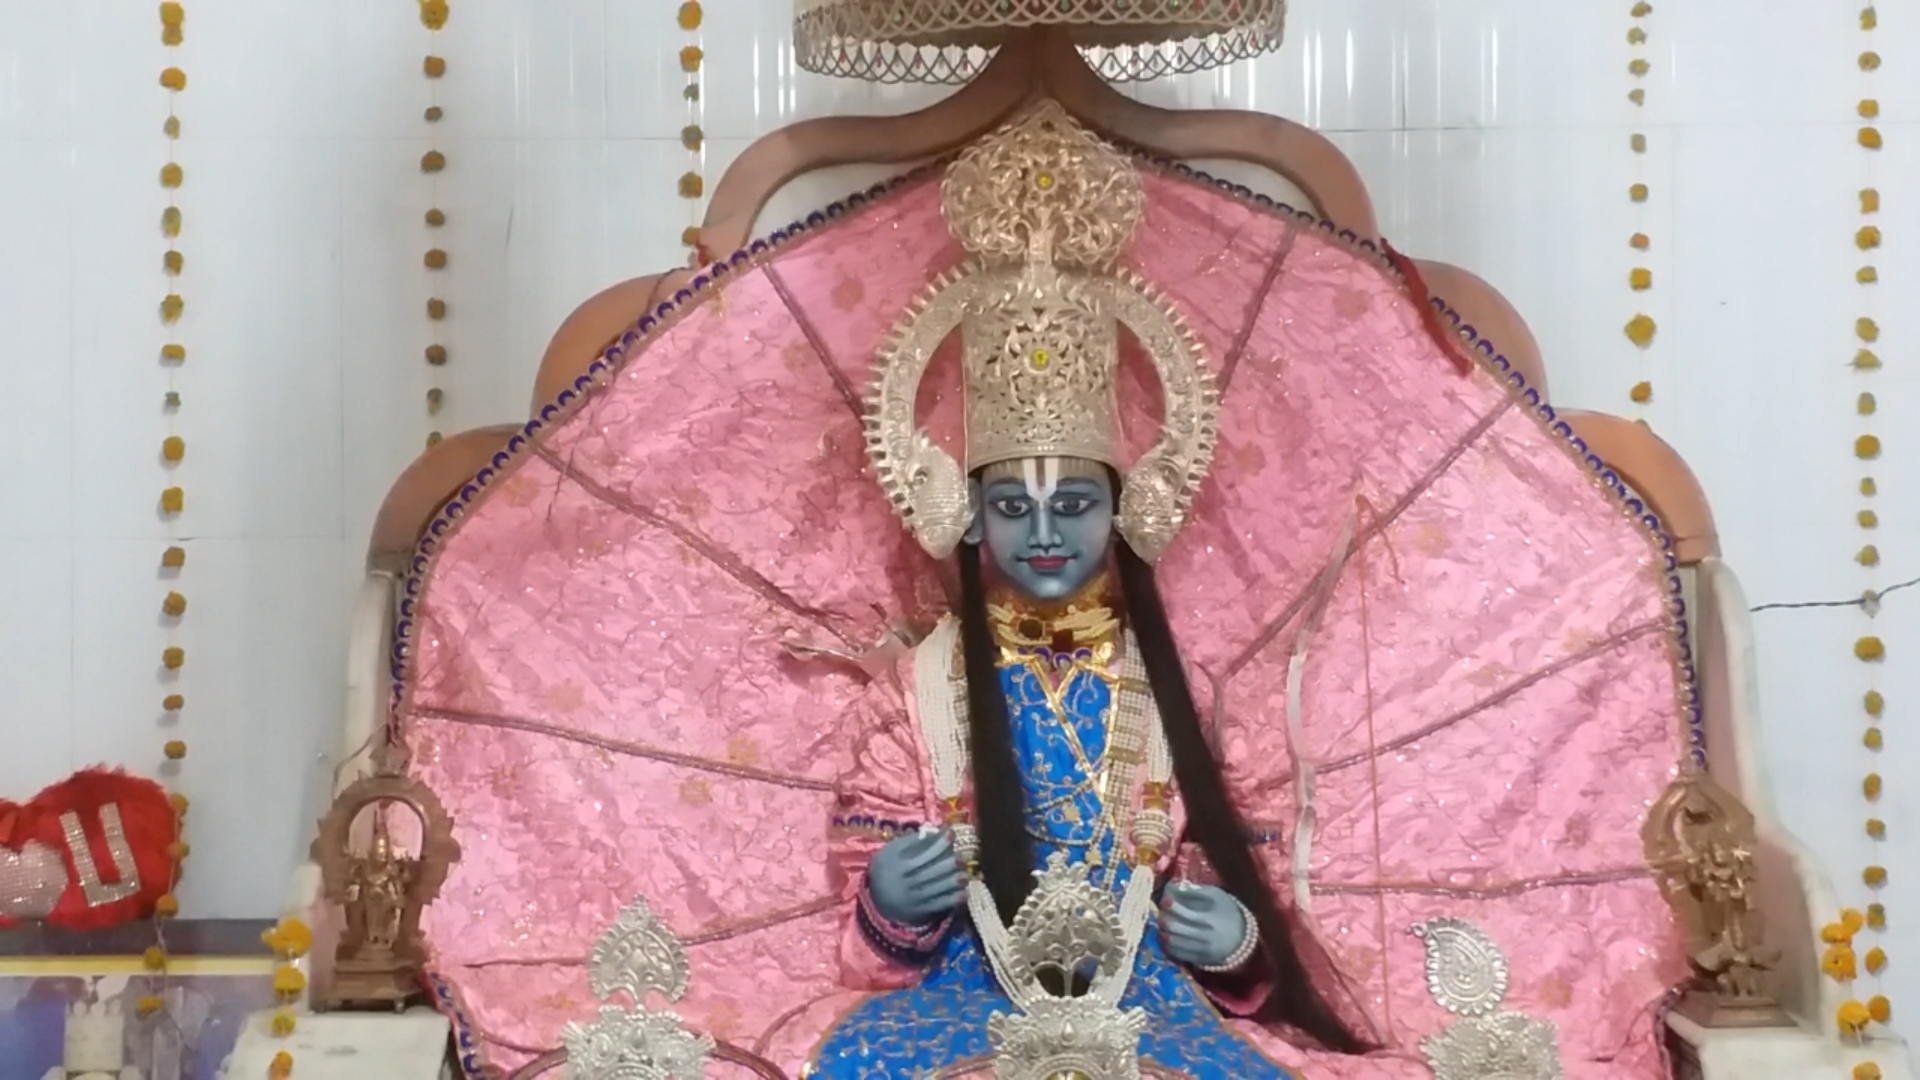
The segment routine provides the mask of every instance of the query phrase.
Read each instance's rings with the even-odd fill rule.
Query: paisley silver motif
[[[1507,958],[1492,938],[1472,922],[1454,918],[1437,918],[1414,925],[1410,931],[1425,944],[1428,988],[1437,1003],[1461,1018],[1422,1040],[1421,1047],[1437,1080],[1563,1080],[1555,1024],[1502,1008],[1511,977]]]
[[[1122,467],[1120,413],[1115,390],[1121,325],[1132,331],[1155,366],[1163,401],[1162,434],[1126,475],[1117,526],[1134,550],[1150,562],[1161,554],[1181,527],[1211,459],[1217,435],[1218,396],[1202,348],[1175,308],[1144,280],[1112,268],[1130,242],[1145,208],[1141,177],[1127,157],[1089,133],[1050,100],[1035,107],[960,157],[942,184],[947,223],[975,260],[938,278],[909,306],[878,353],[866,414],[866,443],[878,480],[891,503],[928,553],[944,558],[958,544],[976,511],[965,475],[987,465],[1026,457],[1078,457]],[[964,469],[932,441],[914,417],[919,385],[936,350],[957,328],[962,338],[966,456]]]
[[[638,1004],[644,1002],[645,991],[655,991],[676,1002],[685,994],[689,976],[689,963],[683,945],[667,927],[653,915],[644,898],[639,898],[626,908],[594,944],[589,963],[589,981],[595,995],[605,1001],[623,989]]]
[[[1038,1000],[1018,1014],[995,1013],[987,1020],[988,1034],[994,1049],[994,1075],[997,1080],[1051,1080],[1060,1076],[1083,1077],[1087,1080],[1136,1080],[1140,1075],[1137,1045],[1148,1024],[1143,1008],[1122,1009],[1093,997]]]
[[[685,993],[690,969],[683,944],[653,915],[644,898],[639,898],[624,911],[596,942],[588,964],[591,989],[603,1002],[597,1018],[589,1024],[569,1023],[560,1034],[567,1053],[566,1080],[700,1080],[715,1043],[711,1037],[687,1032],[676,1013],[645,1008],[644,995],[651,990],[677,1002]],[[621,1008],[610,1000],[621,991],[632,997],[634,1008]]]

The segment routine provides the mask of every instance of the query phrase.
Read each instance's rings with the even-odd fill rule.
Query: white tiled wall
[[[1850,238],[1864,155],[1852,147],[1857,0],[1794,6],[1790,16],[1737,0],[1656,5],[1646,110],[1627,105],[1626,4],[1490,0],[1296,0],[1285,51],[1217,74],[1133,90],[1156,104],[1263,107],[1328,129],[1369,178],[1385,231],[1406,251],[1467,265],[1507,291],[1541,338],[1560,403],[1619,410],[1641,369],[1619,326],[1642,306],[1661,323],[1648,419],[1700,472],[1718,513],[1727,552],[1757,602],[1851,597],[1869,583],[1849,559],[1856,547],[1850,323],[1857,309]],[[340,703],[345,601],[379,497],[423,440],[424,212],[423,31],[408,0],[189,0],[182,97],[188,365],[180,377],[190,544],[185,788],[195,799],[188,911],[212,916],[270,913],[315,811]],[[163,54],[151,0],[8,0],[0,14],[0,390],[11,407],[11,463],[0,472],[0,791],[21,798],[76,766],[102,760],[154,772],[164,737],[156,703],[159,395],[157,303]],[[457,0],[439,47],[452,66],[442,88],[446,274],[447,430],[520,418],[545,339],[573,305],[606,284],[674,263],[687,208],[673,197],[683,113],[671,0]],[[1799,833],[1826,851],[1850,901],[1868,848],[1860,829],[1859,667],[1847,654],[1863,620],[1848,610],[1759,615],[1768,744],[1785,806]],[[1904,435],[1920,426],[1911,316],[1895,314],[1920,270],[1915,91],[1920,89],[1920,28],[1905,5],[1882,7],[1883,194],[1881,435],[1881,585],[1920,572],[1920,461]],[[709,178],[755,136],[808,115],[914,109],[939,92],[836,82],[794,72],[783,0],[710,0],[705,35]],[[1920,697],[1916,591],[1892,598],[1875,629],[1888,640],[1890,889],[1895,925],[1920,897],[1909,778],[1920,754],[1901,721]],[[1627,291],[1631,130],[1648,132],[1646,228],[1658,287],[1639,305]]]

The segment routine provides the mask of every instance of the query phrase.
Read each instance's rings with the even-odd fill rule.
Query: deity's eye
[[[1072,517],[1082,515],[1092,508],[1095,502],[1091,498],[1081,495],[1069,494],[1057,497],[1053,502],[1053,511],[1060,516]]]
[[[1033,507],[1030,499],[1025,496],[1010,496],[993,499],[989,504],[997,513],[1006,518],[1018,518],[1023,517],[1030,513]]]

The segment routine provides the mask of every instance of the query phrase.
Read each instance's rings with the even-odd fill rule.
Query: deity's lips
[[[1046,556],[1031,556],[1024,560],[1030,569],[1041,572],[1056,572],[1065,568],[1070,560],[1070,556],[1054,555]]]

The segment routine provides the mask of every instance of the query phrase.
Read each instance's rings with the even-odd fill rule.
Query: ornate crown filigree
[[[619,915],[595,943],[589,961],[589,981],[595,996],[607,1001],[618,991],[626,991],[637,1004],[643,1002],[645,991],[653,990],[676,1002],[684,995],[689,977],[689,963],[682,943],[651,911],[644,898],[639,898]]]
[[[1201,347],[1173,306],[1137,276],[1111,269],[1131,241],[1145,208],[1141,180],[1131,161],[1075,123],[1055,102],[1043,102],[961,156],[943,183],[943,208],[951,228],[977,261],[938,279],[911,305],[879,352],[867,418],[867,446],[882,488],[923,547],[942,558],[957,545],[975,514],[965,473],[1000,461],[1047,456],[1086,458],[1119,467],[1121,436],[1115,390],[1120,326],[1130,329],[1153,362],[1161,385],[1164,421],[1160,439],[1128,471],[1121,493],[1119,531],[1142,558],[1156,560],[1180,529],[1215,448],[1218,399]],[[961,332],[967,448],[964,470],[914,421],[918,386],[937,347],[957,329]]]
[[[1457,918],[1437,918],[1414,925],[1410,931],[1425,944],[1425,967],[1429,991],[1437,1003],[1460,1018],[1437,1033],[1424,1037],[1421,1045],[1437,1080],[1563,1080],[1554,1024],[1502,1008],[1510,979],[1508,959],[1491,937],[1475,924]]]
[[[813,72],[884,82],[960,83],[972,78],[1011,29],[1043,25],[1065,25],[1096,71],[1111,81],[1133,81],[1204,70],[1276,50],[1281,43],[1286,11],[1286,0],[996,0],[796,0],[795,49],[799,67]]]
[[[1120,914],[1111,893],[1091,883],[1089,864],[1069,862],[1063,851],[1051,854],[1045,871],[1036,873],[1037,883],[1016,914],[1010,930],[1015,970],[1007,974],[1021,982],[1038,983],[1044,973],[1053,972],[1064,986],[1070,985],[1075,975],[1089,977],[1113,975],[1126,951]]]

